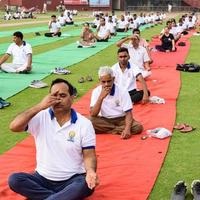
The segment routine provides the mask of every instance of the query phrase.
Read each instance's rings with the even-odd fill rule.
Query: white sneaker
[[[68,70],[61,67],[56,67],[55,69],[51,71],[52,73],[61,75],[64,74],[64,75],[69,74],[72,72]]]
[[[29,86],[29,87],[36,88],[41,88],[48,87],[48,84],[43,82],[39,80],[33,80]]]

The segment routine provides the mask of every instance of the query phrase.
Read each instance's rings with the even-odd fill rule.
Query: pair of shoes
[[[178,130],[182,133],[187,133],[192,131],[196,129],[196,128],[192,126],[185,123],[177,123],[174,127],[174,129]]]
[[[64,75],[71,74],[71,71],[68,70],[61,67],[56,67],[55,69],[51,71],[51,72],[55,74]]]
[[[186,193],[187,191],[187,187],[184,181],[178,181],[174,187],[174,189],[171,196],[171,200],[185,200]],[[200,200],[200,180],[194,180],[191,185],[191,194],[193,195],[194,199],[195,200]]]
[[[88,74],[84,80],[84,77],[82,77],[77,81],[80,83],[86,82],[85,81],[85,80],[89,81],[93,81],[93,80],[92,76],[89,75]]]
[[[39,80],[33,80],[29,86],[33,88],[41,88],[48,87],[48,84],[43,82]]]
[[[0,109],[5,108],[3,107],[7,107],[11,105],[11,103],[6,101],[0,97]]]

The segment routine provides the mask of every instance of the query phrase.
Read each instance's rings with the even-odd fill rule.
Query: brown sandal
[[[183,133],[187,133],[192,131],[196,129],[196,128],[193,127],[189,125],[185,126],[185,128],[181,129],[180,132]]]
[[[177,123],[174,127],[174,129],[178,130],[182,130],[183,129],[187,126],[188,126],[188,125],[184,123],[179,123],[181,124]]]

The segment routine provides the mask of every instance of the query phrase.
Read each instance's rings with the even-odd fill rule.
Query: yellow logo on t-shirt
[[[70,131],[68,135],[70,137],[66,140],[73,142],[74,142],[74,138],[76,134],[75,131]]]

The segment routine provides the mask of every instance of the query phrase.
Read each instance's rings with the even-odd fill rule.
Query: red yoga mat
[[[144,125],[145,131],[140,135],[134,136],[128,140],[123,140],[117,135],[105,134],[97,135],[98,174],[100,179],[100,184],[92,196],[87,199],[92,200],[145,200],[149,196],[160,170],[165,157],[170,139],[169,138],[162,140],[151,138],[145,140],[141,140],[141,137],[147,129],[152,129],[158,127],[164,127],[172,131],[176,116],[176,99],[178,95],[180,87],[180,73],[174,69],[177,63],[183,63],[189,50],[190,45],[188,40],[189,36],[186,36],[182,39],[186,42],[186,46],[182,47],[178,47],[177,52],[169,53],[153,52],[152,55],[154,62],[152,66],[152,75],[147,81],[148,86],[152,96],[158,96],[165,99],[166,103],[160,104],[134,105],[133,114],[134,118],[139,121]],[[0,199],[7,200],[20,200],[24,198],[14,193],[8,188],[7,181],[9,174],[20,171],[24,171],[29,172],[34,171],[35,163],[35,151],[33,137],[29,137],[18,144],[7,152],[0,156]],[[79,112],[85,115],[89,115],[89,106],[91,90],[86,95],[81,98],[73,107]]]

